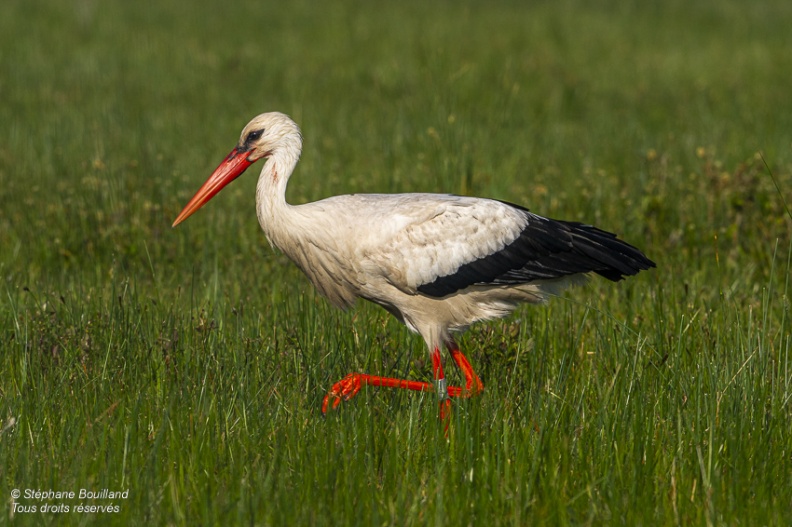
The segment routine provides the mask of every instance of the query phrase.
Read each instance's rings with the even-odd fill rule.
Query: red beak
[[[234,148],[187,204],[175,220],[172,226],[174,227],[185,220],[199,209],[228,184],[242,174],[253,162],[249,161],[247,157],[247,152]]]

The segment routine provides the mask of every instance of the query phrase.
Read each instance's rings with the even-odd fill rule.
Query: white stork
[[[305,274],[322,295],[339,308],[350,308],[359,297],[380,305],[425,340],[433,362],[435,384],[356,373],[349,374],[331,387],[323,402],[322,411],[354,396],[364,384],[438,393],[441,419],[448,413],[451,397],[467,397],[482,392],[483,385],[452,336],[474,323],[506,316],[522,302],[539,303],[592,271],[614,282],[655,266],[640,250],[618,239],[614,234],[580,223],[553,220],[538,216],[519,206],[496,200],[443,194],[361,194],[337,196],[296,206],[285,202],[286,185],[301,155],[302,135],[296,123],[280,112],[259,114],[243,128],[239,142],[179,214],[172,226],[180,224],[259,159],[266,158],[257,184],[256,209],[260,225],[270,243],[288,256]],[[440,350],[444,346],[465,376],[465,387],[446,386]]]

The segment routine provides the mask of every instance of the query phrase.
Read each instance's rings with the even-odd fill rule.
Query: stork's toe
[[[351,373],[334,384],[325,397],[323,403],[322,412],[326,413],[330,402],[332,399],[332,408],[335,409],[343,401],[349,400],[359,392],[361,387],[361,375],[357,373]]]

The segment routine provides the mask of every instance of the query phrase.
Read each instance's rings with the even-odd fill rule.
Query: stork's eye
[[[246,138],[246,143],[250,144],[251,143],[260,139],[264,131],[264,129],[249,132]]]

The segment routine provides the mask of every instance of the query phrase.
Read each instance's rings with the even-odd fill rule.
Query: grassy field
[[[281,525],[792,525],[792,317],[790,313],[792,233],[792,8],[786,0],[636,3],[612,2],[356,2],[164,1],[154,3],[8,0],[0,24],[0,525],[96,524]],[[509,319],[475,327],[460,342],[486,386],[483,397],[456,403],[448,438],[443,435],[433,397],[370,388],[324,419],[320,402],[331,384],[352,370],[430,380],[432,369],[421,340],[373,305],[345,313],[330,308],[286,258],[267,247],[252,206],[256,172],[239,180],[178,229],[169,228],[177,213],[233,145],[242,126],[254,115],[271,109],[289,113],[302,127],[306,147],[287,196],[294,203],[350,192],[440,191],[508,199],[545,216],[595,223],[644,249],[659,267],[616,285],[597,278],[545,306],[522,308]],[[129,491],[111,498],[27,497],[26,491]],[[79,506],[118,507],[89,513]]]

